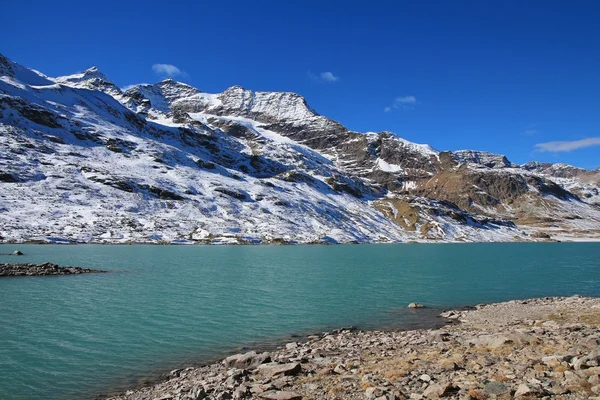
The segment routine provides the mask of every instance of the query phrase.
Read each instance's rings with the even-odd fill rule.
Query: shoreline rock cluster
[[[0,263],[0,277],[32,276],[44,276],[65,275],[69,275],[89,273],[101,273],[106,271],[77,267],[66,266],[62,267],[56,264],[47,262],[49,263],[36,264],[24,263],[16,264]]]
[[[271,352],[236,354],[214,364],[171,371],[166,381],[126,392],[110,398],[116,400],[262,399],[268,400],[333,399],[371,399],[382,400],[447,398],[468,400],[501,399],[600,399],[600,299],[575,297],[547,298],[482,305],[470,309],[444,312],[442,317],[459,322],[441,328],[403,331],[364,331],[349,329],[309,336],[305,342],[291,342]]]

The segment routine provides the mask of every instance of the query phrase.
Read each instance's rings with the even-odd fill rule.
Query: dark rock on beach
[[[54,263],[32,264],[26,263],[18,264],[0,263],[0,277],[19,276],[39,276],[62,275],[69,275],[89,273],[94,273],[107,272],[100,270],[96,270],[85,268],[68,266],[62,267]]]

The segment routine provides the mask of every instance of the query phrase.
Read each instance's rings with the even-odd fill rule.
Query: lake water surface
[[[425,244],[302,246],[210,246],[0,245],[0,254],[19,249],[26,254],[21,257],[0,256],[0,262],[55,262],[61,264],[109,270],[108,274],[50,277],[0,278],[0,399],[79,399],[134,385],[165,370],[212,359],[248,346],[289,339],[291,335],[308,333],[352,325],[366,328],[399,327],[431,323],[438,309],[480,303],[532,297],[580,294],[600,297],[600,243],[506,243],[502,244]],[[406,305],[413,301],[424,303],[434,310],[406,310]]]

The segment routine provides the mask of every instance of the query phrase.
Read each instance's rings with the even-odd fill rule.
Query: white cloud
[[[394,100],[394,104],[408,104],[413,105],[417,103],[417,101],[415,97],[413,96],[406,96],[402,97],[398,97]]]
[[[543,143],[539,143],[534,146],[537,151],[546,152],[568,152],[579,149],[584,148],[595,146],[600,146],[600,137],[592,137],[594,138],[589,138],[572,141],[556,141]]]
[[[327,82],[335,82],[339,81],[339,77],[335,76],[332,72],[322,72],[320,75],[321,79]]]
[[[529,136],[538,134],[540,132],[536,129],[526,129],[524,132],[524,134]]]
[[[316,81],[323,82],[332,83],[340,81],[340,77],[335,75],[331,72],[327,71],[328,72],[322,72],[317,75],[313,73],[310,71],[308,71],[308,76],[312,79]]]
[[[152,69],[155,73],[162,76],[173,77],[187,77],[187,73],[184,72],[174,65],[168,64],[153,64]]]
[[[408,95],[406,96],[396,97],[391,105],[384,108],[384,112],[389,112],[393,109],[401,109],[408,110],[414,108],[415,105],[419,104],[415,96]]]

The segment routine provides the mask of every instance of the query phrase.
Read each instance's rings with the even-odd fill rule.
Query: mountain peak
[[[158,86],[166,86],[171,87],[186,88],[186,89],[190,88],[196,91],[200,92],[198,89],[188,84],[175,80],[171,78],[167,78],[153,85]]]
[[[92,67],[87,69],[82,73],[84,77],[86,77],[89,79],[95,78],[107,81],[109,81],[109,80],[96,66],[92,66]]]
[[[76,74],[58,77],[53,79],[54,82],[67,86],[75,88],[81,88],[101,91],[115,98],[117,98],[122,95],[123,91],[111,81],[95,66],[87,69],[82,72]]]
[[[68,86],[81,87],[93,89],[100,89],[98,90],[120,93],[120,89],[112,82],[95,66],[87,69],[80,73],[58,77],[54,79],[57,82]]]

